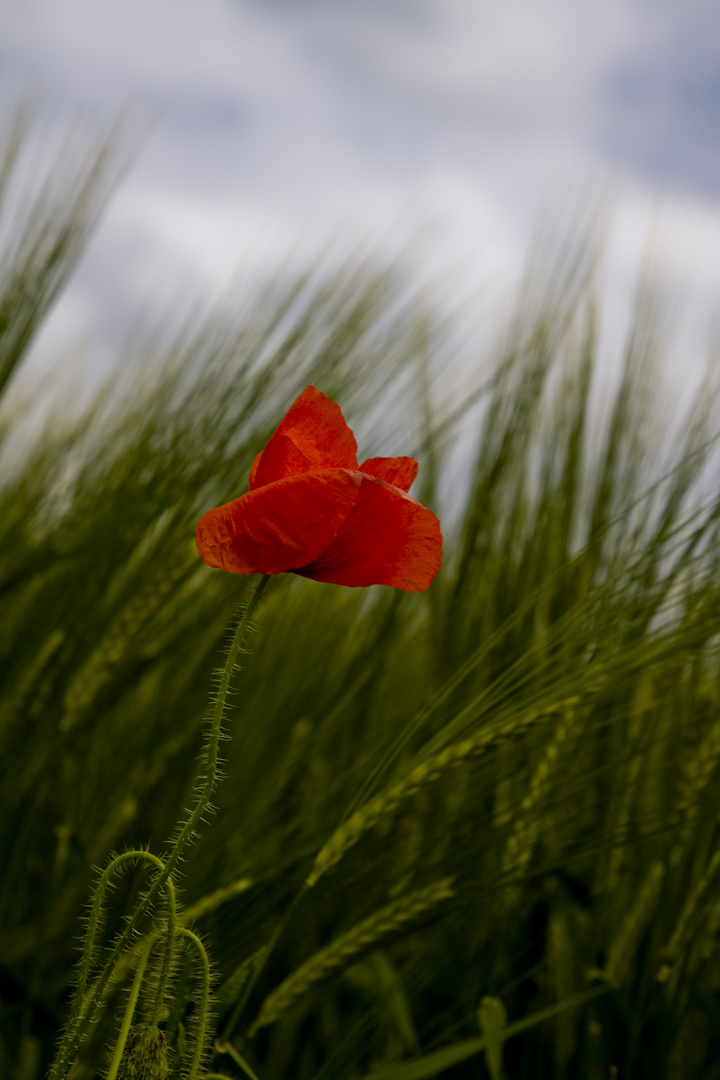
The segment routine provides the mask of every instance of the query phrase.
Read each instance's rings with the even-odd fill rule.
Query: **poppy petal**
[[[260,455],[255,460],[250,476],[249,487],[253,490],[293,475],[331,468],[357,470],[357,445],[353,434],[344,419],[340,407],[311,385],[294,402]]]
[[[276,574],[303,566],[319,557],[332,541],[354,508],[362,482],[358,472],[339,469],[329,469],[290,477],[254,490],[236,500],[206,513],[199,521],[196,532],[196,543],[199,554],[210,566],[241,574]]]
[[[432,513],[408,495],[380,480],[363,475],[359,494],[353,510],[325,550],[312,562],[295,571],[301,575],[319,581],[352,586],[387,585],[411,592],[421,591],[427,588],[440,568],[442,555],[442,539],[438,521]]]
[[[255,483],[255,479],[257,471],[263,453],[262,451],[255,456],[249,475],[249,490],[253,490],[257,486]]]
[[[398,457],[394,458],[376,457],[367,460],[359,466],[359,470],[368,475],[379,479],[404,491],[408,492],[417,475],[418,469],[418,464],[412,457]]]

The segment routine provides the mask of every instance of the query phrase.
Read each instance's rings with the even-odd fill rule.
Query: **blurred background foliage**
[[[365,455],[414,453],[422,465],[414,494],[443,517],[444,569],[427,594],[345,589],[286,576],[273,580],[236,693],[216,811],[182,867],[183,918],[201,934],[214,960],[217,1043],[207,1069],[239,1077],[239,1054],[262,1080],[489,1076],[493,1078],[720,1077],[719,705],[720,517],[715,453],[720,411],[716,357],[683,402],[668,389],[666,308],[648,273],[641,282],[613,386],[599,366],[598,287],[603,215],[592,214],[538,240],[508,317],[475,362],[448,367],[456,330],[404,269],[357,253],[279,275],[128,349],[110,381],[70,415],[51,404],[38,412],[20,393],[25,355],[78,259],[124,165],[116,146],[73,135],[24,202],[12,196],[29,127],[22,117],[4,139],[0,160],[0,389],[0,761],[0,1077],[37,1080],[45,1074],[64,1018],[89,888],[111,853],[146,845],[160,855],[191,795],[213,676],[247,581],[206,568],[194,553],[194,525],[203,511],[244,492],[251,461],[297,394],[311,382],[340,403]],[[73,1080],[103,1076],[128,982],[119,980],[72,1073]],[[192,984],[181,967],[164,1023],[176,1077],[195,1006]],[[105,933],[108,942],[148,879],[137,869],[114,890]],[[275,948],[247,994],[254,958],[275,934]]]

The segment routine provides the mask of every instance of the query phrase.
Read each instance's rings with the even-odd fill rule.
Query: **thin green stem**
[[[209,804],[217,782],[217,760],[219,743],[231,679],[251,621],[255,614],[269,580],[269,575],[263,575],[257,583],[238,623],[221,675],[212,715],[206,755],[206,772],[202,788],[194,809],[181,829],[166,862],[169,873],[178,862],[186,844],[194,832]]]
[[[239,1052],[228,1042],[221,1043],[216,1041],[216,1048],[218,1052],[229,1055],[251,1080],[259,1080],[255,1073]],[[215,1077],[220,1074],[207,1074],[202,1080],[211,1080],[211,1077]]]
[[[165,935],[165,949],[162,969],[151,1020],[151,1024],[156,1025],[158,1024],[172,968],[173,952],[177,928],[177,912],[175,890],[172,879],[168,879],[166,883],[168,907],[167,929]]]
[[[308,883],[304,881],[277,926],[273,934],[254,967],[235,1006],[232,1014],[223,1031],[223,1037],[224,1045],[228,1045],[248,1001],[251,993],[270,956],[273,952],[285,929],[298,907],[302,898],[309,889]]]
[[[193,810],[178,833],[162,869],[119,936],[107,961],[94,985],[85,1009],[81,1009],[74,1023],[69,1024],[50,1073],[50,1080],[65,1080],[94,1013],[111,978],[118,959],[131,940],[142,918],[148,911],[179,861],[187,843],[195,831],[208,807],[217,782],[217,767],[218,749],[231,678],[251,621],[256,612],[269,580],[264,574],[256,584],[239,620],[221,675],[217,694],[213,708],[207,745],[205,776]]]
[[[86,932],[76,992],[80,1001],[84,995],[92,966],[95,941],[101,917],[105,895],[113,875],[126,864],[133,861],[139,862],[144,861],[149,863],[162,873],[165,864],[156,856],[144,850],[135,850],[122,853],[111,860],[98,881],[92,904]],[[174,908],[174,888],[172,903]]]
[[[165,864],[158,857],[144,850],[133,850],[122,854],[112,859],[99,879],[94,895],[86,931],[79,974],[70,1015],[66,1025],[66,1039],[72,1035],[81,1017],[85,1001],[88,982],[93,963],[94,947],[102,914],[104,898],[113,875],[129,862],[148,862],[162,873]],[[169,879],[165,884],[168,895],[168,908],[173,914],[173,924],[175,909],[175,889]]]
[[[153,949],[160,939],[156,937],[151,937],[141,955],[136,971],[115,1049],[106,1080],[116,1080],[117,1073],[120,1065],[131,1025],[145,970]]]
[[[177,931],[177,939],[182,938],[191,942],[200,961],[202,982],[200,1006],[198,1011],[196,1041],[191,1068],[187,1080],[197,1080],[204,1049],[210,993],[210,966],[206,951],[199,938],[191,931],[183,927]]]

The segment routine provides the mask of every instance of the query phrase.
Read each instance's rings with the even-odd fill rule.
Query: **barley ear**
[[[651,866],[632,906],[625,917],[609,950],[605,973],[609,982],[617,986],[622,985],[628,981],[632,973],[634,957],[643,934],[651,922],[660,893],[665,873],[665,865],[660,861],[655,861]]]
[[[261,1027],[273,1023],[286,1013],[299,999],[317,986],[348,966],[380,943],[433,914],[440,905],[454,896],[453,878],[446,878],[424,888],[412,892],[385,906],[319,951],[294,972],[267,997],[249,1033],[252,1038]]]
[[[689,947],[698,930],[703,919],[707,914],[715,898],[714,888],[720,876],[720,850],[718,850],[710,861],[704,874],[687,898],[669,943],[663,951],[664,962],[658,974],[658,981],[665,982],[669,979],[675,966]]]
[[[403,801],[413,796],[426,785],[435,781],[452,769],[467,761],[481,757],[511,740],[519,738],[538,723],[560,711],[571,710],[579,701],[574,697],[559,704],[531,712],[502,726],[475,735],[454,744],[417,765],[408,775],[380,793],[358,810],[334,832],[318,854],[307,880],[308,886],[313,887],[359,840],[361,836],[385,817],[393,813]]]

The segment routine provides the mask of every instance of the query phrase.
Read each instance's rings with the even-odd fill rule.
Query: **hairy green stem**
[[[104,898],[113,875],[129,862],[147,862],[162,873],[165,864],[156,856],[144,850],[134,850],[125,852],[111,860],[99,880],[94,894],[84,942],[79,974],[70,1015],[66,1025],[66,1039],[70,1038],[78,1025],[86,1000],[86,994],[90,973],[92,969],[95,943],[102,915]],[[168,910],[168,923],[174,927],[176,918],[175,888],[169,878],[164,885],[167,894]]]
[[[153,949],[160,939],[152,936],[148,941],[141,955],[136,971],[115,1049],[106,1080],[116,1080],[117,1073],[120,1065],[131,1025],[145,970]]]
[[[112,859],[100,877],[93,899],[86,932],[76,992],[81,1001],[84,995],[92,966],[95,941],[102,913],[104,898],[113,875],[129,862],[148,862],[162,873],[165,864],[156,856],[144,850],[133,850],[121,854]],[[171,887],[172,900],[168,897],[174,911],[174,888]]]
[[[95,1011],[109,983],[118,960],[132,938],[142,918],[148,911],[179,861],[187,843],[195,831],[208,807],[217,783],[217,767],[218,749],[231,677],[252,619],[255,614],[269,579],[267,575],[263,575],[255,586],[239,620],[222,672],[212,713],[206,753],[205,775],[194,807],[178,834],[160,872],[119,936],[104,967],[94,984],[87,1003],[81,1002],[75,1015],[68,1026],[49,1076],[49,1080],[65,1080]]]
[[[183,927],[177,931],[177,939],[182,938],[192,943],[200,963],[202,982],[200,1005],[198,1012],[196,1042],[193,1058],[188,1080],[197,1080],[203,1054],[205,1042],[210,993],[210,968],[207,953],[199,938],[191,931]]]
[[[151,1024],[157,1025],[159,1020],[172,969],[173,953],[177,927],[177,914],[175,890],[170,877],[165,884],[168,891],[168,907],[167,928],[165,932],[165,948],[161,973],[151,1020]]]

